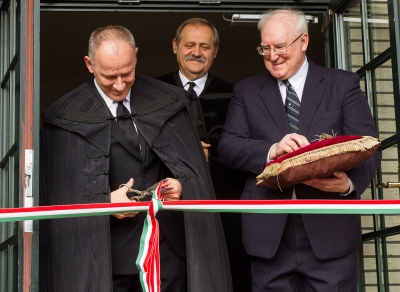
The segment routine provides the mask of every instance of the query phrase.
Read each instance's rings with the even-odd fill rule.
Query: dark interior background
[[[215,75],[230,82],[235,83],[247,77],[261,74],[266,70],[261,56],[257,53],[256,48],[260,41],[260,37],[256,24],[246,25],[233,25],[228,21],[224,20],[222,13],[152,12],[65,12],[41,11],[40,46],[40,74],[41,112],[60,97],[91,78],[91,74],[87,70],[83,58],[87,53],[88,40],[91,32],[99,27],[112,24],[125,26],[133,33],[138,49],[138,56],[137,73],[151,77],[155,77],[178,69],[175,55],[172,51],[172,43],[177,27],[185,20],[192,17],[199,17],[208,19],[216,26],[220,36],[220,48],[210,72]],[[318,15],[319,24],[309,24],[310,43],[307,54],[309,58],[318,64],[325,66],[324,39],[320,29],[322,22],[322,15]]]

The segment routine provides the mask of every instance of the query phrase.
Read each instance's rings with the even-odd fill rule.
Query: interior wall
[[[192,17],[199,17],[208,19],[217,27],[220,37],[220,48],[210,72],[215,75],[230,82],[235,83],[245,78],[263,73],[266,69],[261,56],[257,53],[256,48],[260,41],[260,36],[256,25],[232,26],[229,22],[224,20],[221,13],[193,13],[171,12],[63,12],[41,11],[40,43],[41,113],[57,99],[91,78],[91,74],[87,70],[83,58],[87,53],[87,44],[91,32],[99,27],[112,24],[125,26],[133,33],[138,49],[138,62],[136,70],[138,74],[155,77],[178,69],[176,58],[172,51],[172,43],[177,27],[185,20]],[[325,66],[324,40],[320,30],[322,18],[319,14],[319,24],[309,24],[310,43],[307,54],[309,58],[318,64]]]

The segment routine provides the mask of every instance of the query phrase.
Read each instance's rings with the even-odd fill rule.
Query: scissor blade
[[[162,188],[161,187],[160,192],[162,195],[163,193],[172,189],[174,188]]]
[[[155,191],[157,188],[159,184],[163,182],[163,180],[162,180],[158,182],[152,186],[150,188],[146,189],[146,194],[147,192],[150,196],[152,194],[151,191]],[[173,189],[171,188],[165,188],[161,187],[160,192],[161,194],[167,191]]]
[[[158,182],[153,185],[147,189],[146,190],[145,192],[148,193],[152,194],[151,193],[151,191],[156,190],[159,184],[159,183],[163,182],[161,181],[159,182]]]

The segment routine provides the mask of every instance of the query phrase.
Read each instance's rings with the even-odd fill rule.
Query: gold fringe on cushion
[[[278,176],[280,172],[286,171],[286,169],[309,163],[328,157],[344,153],[349,152],[365,151],[372,148],[380,143],[378,139],[370,136],[365,136],[362,138],[332,145],[310,151],[285,160],[280,163],[272,164],[266,167],[261,174],[257,176],[257,180],[264,180],[274,176]]]

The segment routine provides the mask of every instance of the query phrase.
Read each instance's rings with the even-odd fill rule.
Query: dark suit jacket
[[[262,173],[270,147],[281,140],[285,135],[291,133],[288,123],[277,80],[267,71],[261,75],[249,78],[239,83],[235,87],[223,133],[218,150],[219,157],[226,166],[253,174],[248,178],[241,198],[255,200],[291,199],[292,189],[272,190],[256,187],[256,175]],[[321,134],[334,132],[338,135],[362,135],[377,136],[376,130],[366,98],[360,89],[358,75],[340,70],[323,68],[310,62],[301,102],[299,133],[311,141]],[[360,215],[301,215],[314,253],[320,260],[344,256],[356,251],[361,241]],[[287,215],[245,214],[242,216],[243,226],[243,240],[246,251],[251,255],[266,258],[275,256],[284,228]],[[295,186],[297,199],[330,199],[347,200],[358,199],[370,183],[381,158],[380,148],[372,157],[359,167],[347,172],[356,190],[344,198],[337,193],[329,193],[301,184]]]

